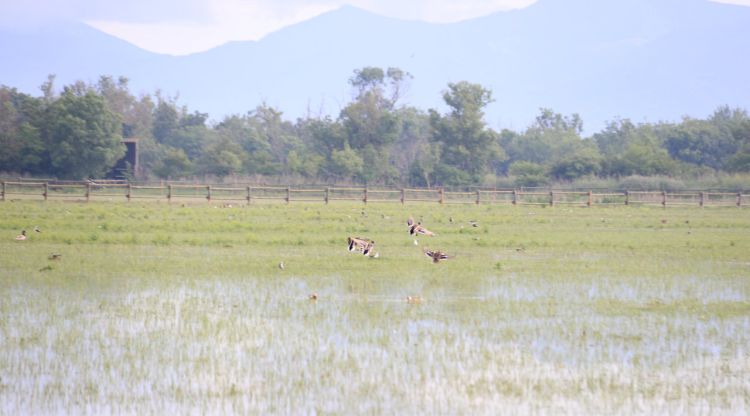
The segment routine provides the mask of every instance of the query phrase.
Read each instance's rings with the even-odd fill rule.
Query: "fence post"
[[[330,188],[328,187],[326,187],[325,190],[324,200],[326,205],[330,204],[329,203],[329,196]]]
[[[477,190],[476,195],[476,204],[479,205],[480,205],[480,190]]]
[[[625,193],[625,204],[626,206],[629,205],[629,195],[630,197],[629,191],[626,190]]]
[[[206,197],[208,202],[212,201],[211,200],[211,187],[212,186],[208,185],[206,187],[207,194]]]
[[[246,188],[246,198],[248,206],[250,203],[251,205],[251,188],[252,187],[248,186]]]
[[[0,181],[1,187],[1,191],[0,196],[2,201],[5,201],[6,185],[5,181]]]
[[[91,183],[89,182],[87,182],[86,185],[86,201],[89,202],[90,200],[91,187]]]
[[[364,204],[367,204],[368,194],[368,188],[366,187],[365,186],[364,191],[363,200]]]
[[[405,190],[403,187],[401,190],[401,196],[400,200],[402,204],[403,206],[405,202]]]
[[[741,207],[742,199],[742,193],[740,192],[738,192],[737,195],[736,203],[737,207]]]
[[[662,195],[662,199],[661,203],[664,208],[666,207],[667,198],[666,193],[666,191],[662,191],[661,197]]]
[[[515,188],[512,193],[512,205],[517,205],[517,191]]]
[[[286,190],[286,195],[285,200],[288,205],[290,202],[290,187],[287,187]]]
[[[171,203],[172,195],[172,185],[170,184],[168,184],[167,187],[168,192],[167,197],[169,203]]]
[[[590,207],[592,206],[592,190],[588,191],[588,195],[587,206]]]
[[[43,196],[45,201],[49,200],[48,199],[48,196],[49,186],[48,182],[46,182],[44,183],[44,187]]]
[[[129,183],[128,182],[127,188],[127,192],[126,197],[128,202],[132,201],[131,200],[132,194],[131,196],[132,190],[132,185]]]
[[[440,188],[439,193],[439,203],[442,204],[444,203],[444,189],[442,188]]]
[[[549,195],[550,197],[550,198],[549,202],[550,206],[554,206],[554,191],[550,191]]]
[[[699,195],[699,205],[700,207],[704,207],[705,199],[705,195],[703,191],[701,191]]]

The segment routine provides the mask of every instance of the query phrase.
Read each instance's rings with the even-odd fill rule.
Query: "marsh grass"
[[[582,414],[747,413],[750,406],[750,211],[733,209],[583,208],[539,207],[330,204],[258,205],[228,208],[210,205],[5,202],[0,209],[0,414],[74,413],[231,413],[290,414],[328,413],[473,414],[524,413]],[[372,259],[345,251],[348,234],[374,238],[381,257]],[[419,238],[416,247],[404,224],[410,214],[439,235]],[[434,265],[420,252],[423,247],[445,250],[456,258]],[[21,230],[36,226],[43,230],[21,243],[12,239]],[[420,297],[421,302],[407,303],[406,296]],[[60,260],[48,260],[50,253],[61,253]]]

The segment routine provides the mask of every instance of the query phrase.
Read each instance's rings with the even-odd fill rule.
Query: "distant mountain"
[[[84,25],[61,25],[28,35],[0,30],[0,83],[37,95],[48,73],[56,73],[59,86],[77,80],[96,81],[101,74],[129,77],[133,93],[152,93],[158,88],[170,95],[179,92],[179,102],[219,120],[226,114],[247,112],[263,101],[282,110],[288,119],[309,115],[335,115],[352,99],[348,81],[354,70],[365,66],[398,67],[415,76],[403,103],[421,108],[444,108],[441,95],[448,83],[464,80],[490,87],[496,101],[487,108],[486,120],[492,128],[524,129],[544,106],[566,114],[577,112],[582,116],[588,133],[601,129],[606,121],[619,117],[642,121],[677,120],[683,115],[705,117],[721,104],[750,108],[750,8],[696,0],[541,0],[529,7],[453,24],[433,24],[382,17],[353,7],[345,7],[273,33],[258,42],[232,42],[205,52],[179,57],[151,53]]]

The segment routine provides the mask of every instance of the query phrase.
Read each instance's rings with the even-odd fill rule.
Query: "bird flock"
[[[351,252],[358,252],[367,257],[378,258],[379,254],[375,249],[375,241],[368,238],[362,237],[349,236],[347,239],[348,250]],[[407,221],[408,234],[415,237],[414,242],[415,246],[419,244],[416,238],[421,235],[432,237],[438,235],[423,226],[421,222],[417,222],[410,216]],[[431,250],[425,247],[422,252],[434,262],[432,263],[437,263],[443,260],[449,259],[455,257],[449,255],[442,251],[438,250]]]
[[[21,234],[17,235],[15,238],[16,241],[23,241],[27,240],[28,236],[26,231],[25,229],[21,231]],[[33,230],[37,233],[41,233],[41,231],[38,226],[35,226]]]
[[[375,241],[369,238],[356,236],[349,236],[346,241],[349,252],[357,252],[369,258],[379,258],[379,253],[375,248]],[[437,235],[435,232],[431,231],[422,225],[421,221],[417,222],[410,216],[406,222],[408,232],[410,236],[414,237],[414,244],[419,245],[417,237],[422,236],[426,236],[433,237]],[[434,264],[454,257],[440,250],[432,250],[426,247],[422,250],[425,256],[431,259]],[[29,239],[27,232],[24,228],[20,234],[15,237],[15,240],[20,242]],[[409,296],[406,302],[414,304],[421,303],[422,299],[418,296]],[[52,253],[48,256],[48,260],[55,261],[59,260],[63,256],[58,253]],[[308,296],[310,300],[315,301],[318,299],[318,295],[314,293]],[[279,269],[283,271],[286,267],[282,260],[278,265]],[[39,227],[35,226],[33,230],[37,233],[41,233]],[[48,265],[46,269],[52,269]]]
[[[27,230],[23,229],[20,234],[15,237],[15,241],[21,242],[25,241],[30,238],[26,231]],[[47,260],[54,261],[58,261],[62,258],[62,254],[58,253],[50,253]],[[41,271],[48,271],[53,269],[48,265],[38,270]],[[38,226],[35,226],[33,230],[36,233],[40,233],[42,232]]]

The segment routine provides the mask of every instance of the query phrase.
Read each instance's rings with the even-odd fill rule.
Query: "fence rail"
[[[442,189],[428,189],[408,188],[390,189],[346,187],[318,187],[298,188],[275,186],[248,186],[242,187],[174,184],[148,186],[123,183],[111,183],[93,182],[75,183],[16,181],[0,181],[0,201],[20,199],[34,199],[47,200],[52,199],[85,201],[100,200],[157,200],[171,202],[205,201],[242,202],[249,204],[259,201],[307,202],[358,201],[365,204],[375,202],[462,204],[483,204],[591,206],[634,205],[716,207],[725,206],[750,207],[750,194],[742,192],[737,193],[704,191],[671,192],[659,191],[608,191],[598,192],[588,191],[538,190],[530,191],[517,189],[507,190],[482,190],[459,192],[446,191]]]

